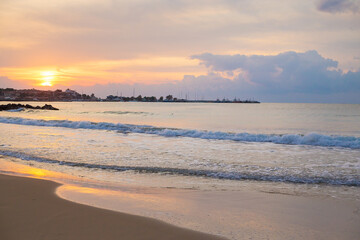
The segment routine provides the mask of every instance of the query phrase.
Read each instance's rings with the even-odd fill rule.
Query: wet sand
[[[116,194],[104,189],[95,190],[82,187],[76,188],[68,184],[62,185],[51,181],[9,176],[0,174],[0,239],[106,239],[222,239],[218,237],[186,229],[195,229],[199,231],[221,235],[233,239],[277,239],[284,240],[321,239],[332,240],[343,239],[354,240],[360,238],[360,201],[325,197],[304,196],[252,191],[201,191],[174,189],[156,189],[138,190]],[[164,223],[169,222],[175,225]]]
[[[55,195],[55,190],[60,184],[49,181],[28,178],[0,175],[0,239],[8,240],[17,239],[37,240],[46,239],[104,239],[173,239],[222,239],[222,238],[194,231],[181,228],[153,219],[116,212],[79,204],[62,199]]]

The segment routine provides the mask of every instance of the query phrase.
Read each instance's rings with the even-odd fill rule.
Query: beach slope
[[[44,239],[85,239],[89,240],[94,239],[130,239],[134,240],[139,239],[210,239],[222,239],[222,238],[198,232],[180,228],[163,222],[143,217],[120,213],[79,204],[62,199],[56,196],[54,192],[56,188],[59,184],[49,181],[3,175],[0,175],[0,239],[4,239],[8,240],[15,239],[39,240]]]

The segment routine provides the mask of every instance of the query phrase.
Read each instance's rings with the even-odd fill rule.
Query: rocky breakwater
[[[0,111],[18,110],[19,109],[31,109],[48,110],[59,110],[59,109],[54,107],[51,105],[46,104],[43,106],[42,107],[38,106],[34,106],[27,104],[7,104],[5,105],[0,105]]]

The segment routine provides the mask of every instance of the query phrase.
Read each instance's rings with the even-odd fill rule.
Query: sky
[[[172,95],[179,98],[198,99],[254,99],[264,102],[360,103],[360,0],[196,0],[51,0],[0,0],[0,87],[51,89],[74,89],[80,92],[105,97],[110,94],[128,96],[136,95],[151,96]]]

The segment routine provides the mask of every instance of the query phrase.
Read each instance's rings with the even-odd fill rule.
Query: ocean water
[[[335,197],[360,199],[360,105],[312,104],[285,104],[271,103],[249,104],[170,103],[70,102],[55,102],[51,104],[61,111],[27,110],[0,112],[0,155],[10,157],[17,163],[68,174],[101,182],[134,184],[140,186],[185,188],[211,190],[236,190],[248,188],[274,192],[305,194],[322,194]],[[28,102],[33,105],[40,104]]]
[[[281,226],[286,223],[286,215],[280,215],[284,210],[274,211],[270,218],[265,216],[270,210],[265,208],[265,215],[255,207],[250,212],[245,209],[243,204],[269,195],[255,195],[266,193],[280,194],[296,201],[306,198],[315,201],[331,200],[358,204],[360,200],[360,105],[263,103],[259,104],[202,103],[70,102],[52,102],[53,106],[61,110],[55,111],[22,109],[0,112],[0,173],[33,176],[57,181],[66,184],[56,191],[61,196],[70,200],[95,206],[159,219],[180,226],[223,236],[232,239],[242,239],[250,237],[268,239],[295,239],[314,238],[318,232],[308,229],[295,236],[293,232],[275,231],[273,218],[285,219]],[[44,103],[28,102],[32,105],[43,105]],[[263,224],[252,226],[251,221]],[[322,210],[313,209],[321,216]],[[257,200],[262,210],[261,200]]]
[[[278,192],[290,194],[311,194],[354,199],[360,199],[360,105],[310,104],[278,104],[272,103],[250,104],[165,103],[112,103],[61,102],[52,104],[61,111],[25,110],[0,112],[0,155],[9,157],[17,163],[68,174],[105,183],[122,183],[153,187],[167,187],[213,190],[228,190],[257,189],[261,191]]]

